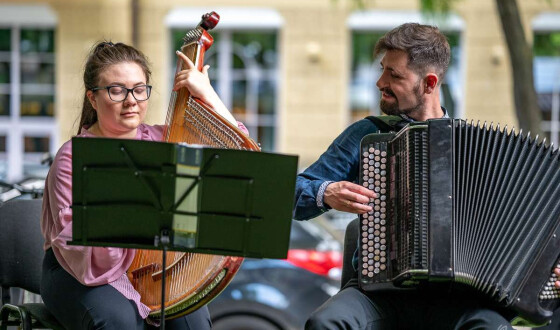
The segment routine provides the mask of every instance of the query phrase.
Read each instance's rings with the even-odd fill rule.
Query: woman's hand
[[[182,88],[187,88],[191,96],[199,99],[213,110],[225,118],[237,127],[237,122],[221,100],[211,85],[208,73],[209,66],[205,65],[202,70],[202,72],[198,70],[194,64],[186,55],[179,51],[176,51],[177,56],[182,60],[185,65],[186,69],[179,71],[175,77],[173,91],[177,91]]]

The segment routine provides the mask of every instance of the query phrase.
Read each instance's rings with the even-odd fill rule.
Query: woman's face
[[[136,128],[143,122],[147,109],[148,101],[137,101],[130,91],[123,101],[117,102],[110,99],[107,89],[103,89],[95,91],[87,91],[87,96],[97,113],[98,121],[88,129],[96,134],[107,137],[122,138],[136,138]],[[113,86],[122,86],[130,89],[140,85],[146,85],[146,77],[141,67],[137,64],[133,62],[123,62],[118,64],[112,65],[100,74],[99,78],[98,87]]]

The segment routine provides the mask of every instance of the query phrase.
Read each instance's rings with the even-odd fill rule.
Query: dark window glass
[[[54,48],[54,30],[32,29],[22,29],[20,42],[21,58],[20,64],[21,90],[21,99],[20,116],[45,116],[52,117],[54,114],[54,97],[55,71]]]
[[[10,87],[9,84],[11,80],[11,76],[10,72],[11,68],[10,64],[11,56],[10,52],[11,46],[11,29],[0,29],[0,116],[10,116],[10,98],[9,91]],[[2,84],[6,84],[3,87]]]
[[[22,54],[35,53],[54,53],[54,30],[28,29],[22,29],[21,31],[20,50]]]
[[[274,81],[267,80],[263,80],[259,82],[259,92],[258,114],[274,114],[276,106],[275,101],[276,103],[276,89]]]
[[[6,152],[6,145],[7,141],[6,136],[0,135],[0,152]]]
[[[29,153],[41,152],[41,153],[50,151],[49,150],[49,145],[50,141],[49,137],[43,137],[25,136],[24,139],[24,152]]]
[[[533,48],[535,56],[560,56],[560,31],[555,32],[539,33],[535,33],[534,37],[534,41]]]
[[[38,56],[30,60],[29,57],[21,63],[21,83],[26,84],[26,83],[33,84],[54,84],[55,70],[54,63],[41,63]]]
[[[22,95],[21,100],[21,116],[47,116],[51,117],[54,116],[54,95]]]
[[[560,31],[551,31],[545,32],[539,31],[534,33],[533,50],[534,57],[533,64],[535,89],[537,93],[538,105],[541,111],[542,119],[545,122],[549,122],[543,125],[547,139],[552,139],[556,136],[551,134],[551,126],[553,119],[553,111],[560,111],[558,108],[553,109],[553,105],[558,103],[555,100],[560,99]],[[559,142],[551,140],[552,143],[556,144]],[[556,117],[558,117],[558,112],[556,112]]]
[[[274,139],[275,128],[271,126],[259,126],[258,129],[258,138],[257,140],[260,144],[263,151],[273,151]]]
[[[237,32],[233,34],[234,48],[240,48],[238,49],[234,49],[234,53],[241,55],[237,52],[242,52],[244,58],[249,58],[255,61],[262,69],[272,69],[276,68],[277,62],[277,55],[276,48],[277,38],[275,32]],[[247,63],[243,63],[237,55],[234,59],[233,68],[243,68],[247,66]]]
[[[0,51],[10,51],[11,47],[11,30],[9,29],[0,29]]]
[[[9,116],[10,114],[10,95],[4,94],[0,94],[0,116]]]
[[[0,61],[0,84],[9,84],[10,82],[10,63],[8,62],[4,62]]]
[[[233,95],[232,106],[231,110],[234,116],[241,114],[245,115],[247,112],[246,106],[247,92],[247,82],[244,80],[238,80],[233,82],[232,83]]]

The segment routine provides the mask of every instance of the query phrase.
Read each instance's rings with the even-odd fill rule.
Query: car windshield
[[[340,250],[341,248],[340,242],[337,241],[332,234],[331,234],[317,222],[311,221],[292,221],[290,240],[290,249],[312,249],[320,251],[329,250]]]

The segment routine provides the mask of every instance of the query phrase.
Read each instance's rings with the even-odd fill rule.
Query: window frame
[[[542,120],[541,125],[541,129],[546,132],[550,133],[550,142],[555,145],[558,145],[560,141],[560,83],[557,79],[552,88],[551,120]],[[531,23],[533,38],[536,33],[541,33],[560,32],[560,13],[556,12],[543,12],[534,17]],[[535,89],[536,91],[537,80],[535,76]],[[558,73],[558,79],[560,79],[560,70]],[[533,66],[535,67],[535,58],[533,61]]]
[[[49,138],[49,153],[53,153],[57,150],[59,136],[56,115],[50,117],[42,116],[20,116],[21,100],[21,57],[20,44],[21,31],[27,29],[48,29],[53,31],[55,40],[58,20],[56,14],[48,5],[0,5],[0,10],[4,13],[0,18],[0,28],[11,30],[10,63],[10,81],[9,85],[10,99],[10,116],[0,116],[0,135],[6,136],[6,152],[2,154],[0,158],[7,158],[7,168],[5,180],[9,182],[15,182],[23,179],[25,165],[24,136],[43,137]],[[53,85],[54,104],[56,109],[56,81]],[[56,76],[56,45],[53,52]]]
[[[463,118],[465,110],[466,80],[466,54],[464,33],[465,31],[465,22],[461,17],[454,13],[450,13],[445,16],[425,15],[418,11],[396,10],[375,10],[358,11],[351,13],[348,18],[347,22],[349,37],[349,45],[348,49],[353,50],[352,44],[354,32],[384,33],[402,24],[410,22],[415,22],[437,26],[443,33],[455,33],[459,35],[459,41],[458,45],[461,53],[459,55],[460,60],[457,64],[457,78],[460,90],[455,92],[455,118]],[[352,93],[351,85],[354,73],[352,67],[352,61],[349,64],[349,77],[348,94]],[[348,120],[352,121],[352,101],[350,96],[348,97],[347,112]],[[374,111],[379,109],[377,103],[374,108],[370,108],[370,115],[379,115]],[[350,62],[354,55],[350,54]],[[449,77],[449,70],[445,77]],[[375,88],[375,80],[372,88]]]
[[[200,21],[201,15],[214,10],[221,16],[220,21],[215,31],[209,31],[212,35],[220,34],[210,51],[216,50],[218,63],[216,71],[213,75],[219,77],[216,88],[226,107],[231,111],[233,100],[233,90],[231,82],[236,80],[233,72],[239,70],[233,67],[231,55],[235,54],[233,47],[233,37],[234,33],[269,32],[276,32],[277,37],[284,23],[283,19],[276,10],[259,8],[178,8],[171,11],[167,16],[165,20],[167,28],[172,36],[171,30],[183,29],[187,31],[195,27]],[[259,128],[264,127],[270,127],[274,129],[272,145],[274,150],[278,149],[280,108],[280,63],[276,68],[274,114],[259,114],[257,108],[247,107],[247,112],[243,121],[251,136],[257,137]],[[174,71],[170,71],[167,81],[171,82],[168,91],[172,89],[171,83]],[[280,38],[276,37],[276,49],[279,56]],[[250,72],[246,71],[246,81],[250,80]],[[262,81],[271,81],[269,78]]]

